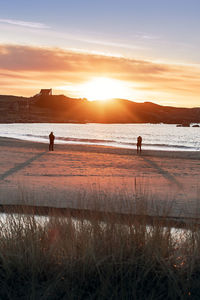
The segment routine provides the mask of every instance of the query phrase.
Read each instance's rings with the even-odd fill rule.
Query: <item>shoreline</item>
[[[96,210],[101,209],[124,213],[131,212],[135,205],[140,208],[144,206],[152,208],[152,213],[165,213],[170,207],[169,214],[175,216],[181,216],[195,217],[200,215],[199,196],[199,181],[200,152],[177,152],[143,150],[142,155],[138,155],[135,150],[101,146],[83,145],[55,145],[55,151],[48,151],[48,144],[8,138],[0,138],[0,205],[20,205],[45,206],[63,208],[72,208]]]
[[[127,155],[135,155],[139,157],[141,155],[137,155],[136,149],[122,148],[111,146],[96,145],[84,144],[58,144],[57,145],[55,141],[55,151],[53,152],[60,151],[76,151],[81,152],[104,153],[108,154]],[[200,151],[178,151],[156,150],[147,150],[143,149],[141,156],[150,156],[171,158],[192,159],[200,160]],[[15,138],[0,137],[0,147],[10,145],[8,146],[14,147],[16,146],[19,147],[32,148],[44,150],[44,149],[48,150],[48,143],[39,142],[24,140],[19,139]],[[15,141],[15,146],[13,144]]]

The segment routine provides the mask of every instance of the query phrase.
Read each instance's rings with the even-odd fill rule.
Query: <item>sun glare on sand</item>
[[[59,89],[67,90],[69,91],[78,93],[80,97],[82,97],[86,98],[90,101],[99,100],[104,101],[115,98],[122,98],[126,99],[131,97],[133,93],[133,91],[128,83],[120,80],[103,77],[96,77],[91,80],[84,83],[72,87],[66,86],[60,87]]]

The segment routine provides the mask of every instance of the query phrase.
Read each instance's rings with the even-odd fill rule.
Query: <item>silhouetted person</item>
[[[54,151],[54,141],[55,137],[52,131],[49,135],[49,151]]]
[[[140,153],[141,153],[142,149],[141,150],[142,142],[142,138],[143,137],[139,136],[137,138],[137,154]]]

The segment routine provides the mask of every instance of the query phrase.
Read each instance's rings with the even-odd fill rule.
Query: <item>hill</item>
[[[166,123],[170,124],[185,123],[200,123],[200,108],[181,108],[157,105],[157,104],[149,102],[139,103],[122,99],[115,99],[108,101],[87,101],[87,99],[76,99],[67,97],[63,95],[44,96],[28,98],[24,97],[8,96],[0,95],[0,123],[17,122],[76,122],[115,123]]]

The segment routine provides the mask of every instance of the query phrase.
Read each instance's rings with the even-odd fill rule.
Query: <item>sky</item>
[[[53,88],[53,94],[64,94],[71,97],[85,97],[91,100],[111,98],[123,98],[139,102],[151,101],[163,105],[190,107],[200,106],[200,37],[199,33],[200,23],[200,0],[194,0],[103,0],[99,1],[91,0],[36,0],[32,1],[18,0],[0,0],[0,94],[31,96],[39,92],[40,88]]]

